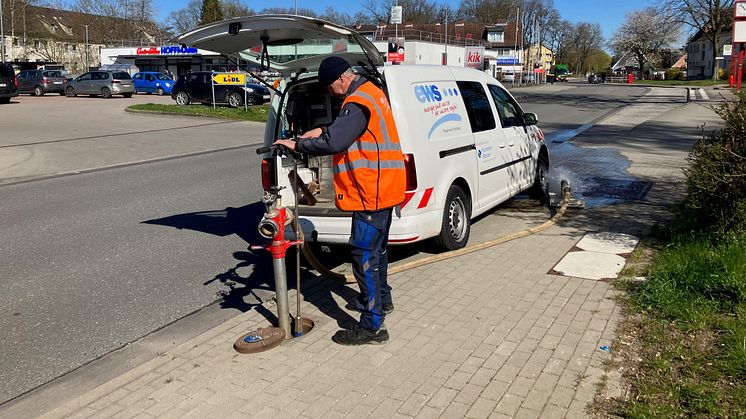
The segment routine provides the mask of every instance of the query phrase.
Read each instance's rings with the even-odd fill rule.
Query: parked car
[[[17,89],[18,85],[18,81],[13,68],[10,64],[0,62],[0,104],[5,104],[10,102],[10,98],[18,95]]]
[[[17,75],[19,84],[18,91],[20,93],[41,96],[47,93],[57,93],[61,95],[65,95],[65,89],[67,84],[67,80],[61,70],[26,70]]]
[[[195,72],[182,75],[173,87],[171,94],[173,100],[180,105],[187,105],[192,102],[197,102],[207,104],[213,104],[213,83],[212,78],[214,73],[208,72]],[[244,86],[240,85],[214,85],[214,92],[215,104],[227,104],[232,107],[240,107],[244,105],[244,97],[246,96],[247,103],[254,105],[269,102],[270,98],[270,91],[265,87],[258,84],[248,83]]]
[[[121,71],[103,71],[99,70],[85,73],[75,78],[68,82],[65,92],[68,97],[73,97],[79,94],[87,94],[92,96],[96,96],[100,95],[104,98],[109,98],[113,95],[121,95],[127,98],[132,97],[135,92],[131,77],[128,73]]]
[[[535,73],[531,72],[533,73],[527,73],[523,74],[522,78],[522,82],[525,83],[532,83],[536,84],[537,83],[541,83],[541,76],[539,73]]]
[[[502,74],[502,82],[513,82],[515,79],[515,73],[511,72],[506,72]]]
[[[597,84],[602,82],[602,78],[598,74],[592,73],[591,73],[588,78],[588,83],[591,84]]]
[[[175,82],[172,78],[165,74],[157,72],[140,72],[133,75],[132,78],[136,93],[147,93],[145,94],[155,93],[158,95],[171,94],[172,88]]]

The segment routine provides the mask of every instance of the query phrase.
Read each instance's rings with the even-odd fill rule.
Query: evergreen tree
[[[218,21],[223,20],[223,14],[220,2],[219,0],[203,0],[201,10],[200,16],[200,20],[199,24],[203,25],[211,23]]]

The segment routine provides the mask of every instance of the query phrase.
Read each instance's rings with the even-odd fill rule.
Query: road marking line
[[[703,100],[708,101],[709,99],[709,98],[704,89],[702,88],[699,89],[701,95],[702,95]]]

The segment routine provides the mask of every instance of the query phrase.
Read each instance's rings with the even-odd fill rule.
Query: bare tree
[[[487,23],[495,22],[501,20],[515,18],[517,10],[522,6],[521,0],[461,0],[457,13],[459,18],[467,21]]]
[[[171,12],[167,18],[167,22],[177,33],[184,33],[197,27],[200,19],[201,5],[201,0],[190,0],[186,7]]]
[[[225,19],[239,17],[247,16],[251,16],[256,14],[254,10],[247,5],[243,0],[221,0],[222,7],[224,16]]]
[[[260,14],[285,14],[296,15],[296,9],[291,7],[291,8],[271,7],[260,10]],[[318,17],[318,13],[312,9],[302,8],[297,8],[297,15],[311,17]]]
[[[354,19],[348,14],[343,12],[338,11],[331,6],[329,6],[325,9],[324,13],[319,16],[319,18],[341,25],[351,25],[355,23]]]
[[[579,22],[575,27],[575,35],[573,44],[576,52],[576,68],[578,72],[582,72],[586,70],[590,55],[594,51],[600,49],[604,43],[604,40],[600,26],[598,23]]]
[[[695,31],[700,31],[711,44],[713,53],[713,61],[717,55],[717,50],[720,44],[721,34],[732,24],[733,4],[733,0],[657,0],[657,6],[660,13],[676,22],[688,25]],[[717,79],[718,75],[715,64],[713,62],[713,79]]]
[[[434,0],[398,0],[398,4],[402,9],[403,20],[409,23],[431,23],[436,20],[442,9],[442,6]],[[390,22],[391,9],[397,2],[396,0],[365,0],[362,4],[363,11],[367,15],[369,19],[376,23],[381,22]]]
[[[589,69],[589,65],[590,57],[593,52],[600,49],[604,42],[599,23],[594,23],[580,22],[574,25],[568,23],[569,27],[565,27],[560,34],[561,38],[561,49],[555,52],[555,56],[556,62],[569,64],[575,72],[581,73]]]
[[[679,38],[679,27],[677,23],[668,19],[653,8],[647,8],[642,10],[630,12],[626,16],[624,21],[610,41],[610,46],[617,55],[627,54],[634,57],[638,64],[641,79],[645,62],[650,63],[657,54],[665,47],[669,46]]]
[[[568,54],[571,44],[574,30],[574,26],[571,22],[557,18],[557,20],[552,22],[547,29],[547,44],[554,54],[554,58],[557,63],[565,63],[567,60]]]

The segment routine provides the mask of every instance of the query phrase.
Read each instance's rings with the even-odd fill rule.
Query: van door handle
[[[439,157],[442,158],[453,155],[458,154],[472,150],[476,150],[476,146],[475,144],[471,144],[471,145],[464,146],[446,150],[443,150],[439,152]]]

